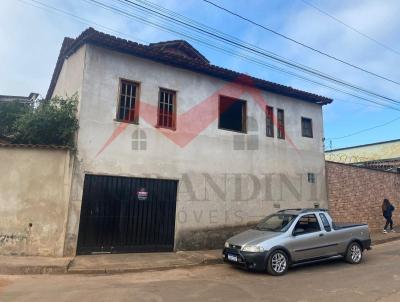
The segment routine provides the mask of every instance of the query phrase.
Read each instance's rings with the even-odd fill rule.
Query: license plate
[[[237,256],[235,255],[228,254],[227,257],[229,261],[237,262],[238,260]]]

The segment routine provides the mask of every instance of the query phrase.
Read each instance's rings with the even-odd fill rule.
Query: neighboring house
[[[400,138],[395,140],[385,141],[369,144],[354,146],[326,151],[325,156],[326,160],[340,163],[351,164],[363,167],[367,167],[375,169],[398,173],[400,170]]]
[[[33,92],[26,96],[20,96],[4,95],[0,95],[0,102],[10,102],[15,101],[20,103],[33,104],[39,96],[39,94],[37,93],[33,93]]]
[[[74,156],[72,183],[64,255],[98,252],[161,251],[221,247],[226,237],[279,208],[327,206],[323,133],[322,105],[331,103],[331,99],[252,77],[213,65],[187,42],[178,40],[144,45],[111,36],[89,28],[75,39],[65,37],[46,98],[77,94],[80,100],[78,110],[80,127],[77,136],[77,150]]]

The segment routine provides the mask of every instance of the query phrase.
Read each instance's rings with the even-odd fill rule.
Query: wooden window
[[[277,112],[277,135],[279,139],[285,139],[285,125],[284,114],[284,110],[280,109],[278,109]]]
[[[138,121],[138,100],[139,84],[137,83],[124,80],[120,80],[120,84],[119,101],[117,115],[117,120],[124,122],[137,123]]]
[[[274,137],[274,130],[273,113],[273,107],[267,106],[266,106],[266,136],[269,137]]]
[[[313,137],[312,120],[313,119],[302,117],[301,119],[302,135],[303,137],[307,137],[311,138]]]
[[[218,125],[219,129],[228,130],[239,132],[247,132],[247,116],[246,101],[234,98],[224,96],[220,96],[219,101],[219,123]]]
[[[159,92],[158,116],[157,123],[158,127],[166,128],[176,130],[176,93],[177,92],[161,88]]]

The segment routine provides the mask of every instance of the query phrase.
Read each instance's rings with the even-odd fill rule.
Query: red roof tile
[[[253,86],[263,90],[313,103],[323,105],[331,103],[332,99],[303,91],[290,87],[249,76],[244,74],[207,63],[208,61],[197,59],[189,59],[183,56],[169,52],[162,51],[162,47],[154,47],[155,45],[169,42],[165,42],[150,44],[149,46],[130,41],[97,31],[92,28],[88,28],[75,39],[67,38],[64,39],[53,75],[46,97],[47,99],[51,98],[65,58],[69,56],[79,49],[83,44],[91,44],[136,56],[152,60],[177,67],[190,70],[229,81],[238,81],[239,80],[243,83],[249,83]],[[199,52],[192,47],[192,48],[206,60]],[[184,42],[187,44],[191,47],[190,43]],[[184,47],[190,48],[186,44]]]

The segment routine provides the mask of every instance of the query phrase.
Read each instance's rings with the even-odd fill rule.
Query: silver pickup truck
[[[357,264],[361,262],[363,250],[370,250],[371,240],[368,225],[364,224],[350,225],[338,225],[334,223],[326,210],[320,209],[289,209],[279,211],[261,220],[256,227],[236,235],[228,239],[223,250],[223,257],[226,262],[239,265],[251,270],[266,271],[273,275],[282,275],[286,273],[289,267],[299,264],[341,257],[350,263]]]

